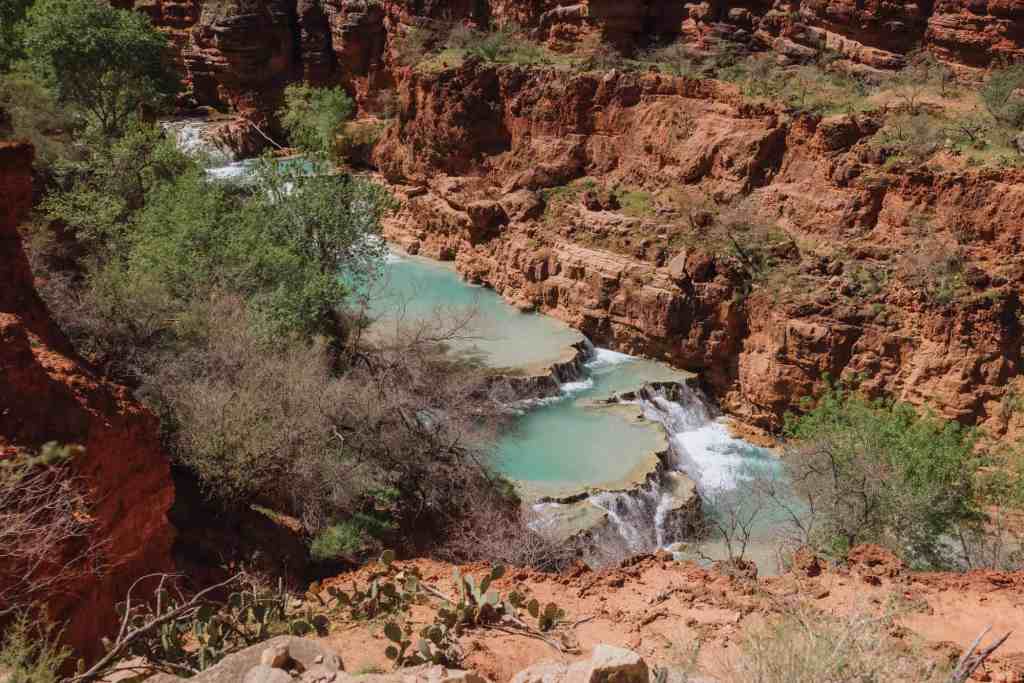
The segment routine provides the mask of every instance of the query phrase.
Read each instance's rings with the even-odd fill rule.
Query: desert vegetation
[[[487,467],[484,448],[501,415],[475,362],[449,355],[445,347],[464,332],[462,319],[403,323],[390,337],[366,337],[365,300],[387,252],[378,228],[393,202],[381,185],[333,166],[353,104],[341,89],[289,88],[281,121],[292,143],[307,154],[301,164],[262,159],[247,184],[214,183],[197,160],[181,154],[160,129],[139,116],[140,106],[160,108],[175,93],[176,79],[162,64],[166,41],[141,15],[85,0],[44,0],[31,6],[18,28],[22,49],[7,59],[2,89],[10,134],[43,140],[46,195],[26,233],[45,297],[57,322],[98,372],[130,387],[161,419],[163,441],[183,474],[224,510],[255,507],[296,520],[316,562],[357,562],[386,543],[406,551],[448,536],[440,530],[463,525],[471,505],[514,511],[501,519],[518,526],[517,502],[509,487]],[[88,540],[88,501],[51,461],[32,461],[3,469],[4,532],[14,540],[5,544],[3,571],[16,579],[3,609],[26,608],[45,586],[33,573],[54,548],[74,536]],[[87,543],[55,580],[69,581],[100,555]]]
[[[166,61],[167,39],[140,14],[88,0],[35,0],[0,7],[0,126],[5,136],[34,141],[42,196],[24,232],[40,293],[63,333],[97,376],[119,382],[159,417],[161,445],[172,458],[179,486],[196,489],[224,517],[255,510],[301,537],[309,566],[323,574],[343,568],[372,567],[350,591],[318,584],[296,596],[251,555],[224,559],[233,569],[223,582],[199,587],[165,574],[140,580],[124,598],[121,629],[100,661],[69,676],[72,683],[96,681],[129,657],[143,657],[147,669],[192,676],[237,650],[280,633],[324,633],[333,619],[381,627],[393,665],[464,664],[461,636],[493,630],[537,639],[563,654],[573,653],[565,609],[519,590],[490,590],[505,577],[504,565],[562,571],[579,558],[573,543],[556,544],[532,527],[512,484],[490,469],[489,448],[511,413],[477,359],[449,350],[470,332],[463,316],[400,322],[382,335],[367,311],[387,253],[380,226],[397,205],[384,185],[351,169],[383,135],[384,121],[353,121],[357,103],[343,88],[293,84],[284,89],[277,117],[283,139],[301,158],[267,154],[243,183],[216,182],[199,159],[182,154],[153,119],[170,111],[181,84]],[[698,556],[741,582],[751,579],[749,556],[765,514],[781,520],[772,539],[786,560],[802,550],[840,566],[861,543],[882,546],[915,570],[1020,569],[1024,564],[1019,512],[1024,503],[1024,460],[1015,446],[848,383],[829,384],[788,419],[779,445],[783,475],[749,477],[729,496],[705,498],[711,513],[697,538]],[[719,78],[742,105],[798,120],[847,115],[872,119],[863,158],[882,175],[910,167],[955,163],[1017,165],[1024,118],[1024,68],[1001,64],[974,90],[962,86],[946,66],[925,52],[910,53],[901,71],[872,79],[849,71],[828,51],[795,64],[725,46],[697,52],[683,43],[653,44],[628,55],[600,42],[581,54],[558,54],[513,23],[490,30],[448,20],[403,27],[388,47],[390,57],[420,72],[440,72],[467,61],[579,71],[656,71],[687,79]],[[909,293],[922,308],[944,311],[968,299],[969,233],[954,244],[935,239],[931,215],[910,222],[917,243],[891,258],[870,262],[799,240],[746,198],[685,187],[658,188],[588,176],[538,190],[538,226],[582,244],[639,258],[661,267],[688,251],[706,257],[731,312],[764,302],[792,303],[811,270],[829,276],[834,298],[885,325],[890,292]],[[71,472],[80,447],[53,443],[0,462],[0,666],[13,672],[12,683],[54,683],[73,660],[40,610],[40,598],[103,574],[108,558],[95,531],[88,488]],[[837,680],[954,680],[913,648],[891,648],[892,617],[872,615],[840,622],[818,611],[786,611],[739,638],[733,670],[738,681]],[[395,564],[395,554],[487,562],[483,575],[453,575],[454,592]],[[525,244],[545,260],[548,235],[531,227]],[[622,280],[627,297],[654,279],[646,274]],[[377,102],[383,117],[398,116],[391,90]],[[693,132],[694,120],[672,119],[680,137]],[[1008,394],[1006,413],[1020,408]]]

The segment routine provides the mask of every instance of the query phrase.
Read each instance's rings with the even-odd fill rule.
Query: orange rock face
[[[400,65],[401,39],[411,28],[442,20],[486,26],[515,23],[559,51],[589,50],[597,39],[629,50],[656,40],[681,39],[698,47],[709,47],[721,38],[757,49],[769,49],[796,61],[810,58],[823,49],[832,50],[860,69],[890,69],[900,67],[908,50],[923,46],[955,65],[979,68],[1024,57],[1024,4],[1019,0],[972,1],[962,0],[840,0],[709,0],[685,4],[674,0],[581,0],[577,4],[548,0],[424,1],[304,0],[119,0],[118,4],[139,8],[170,35],[193,105],[229,106],[258,123],[266,123],[286,83],[300,79],[322,84],[342,84],[371,110],[376,91],[392,88],[404,72]],[[237,144],[246,145],[242,130]]]
[[[403,35],[439,19],[483,26],[515,22],[556,50],[586,50],[596,38],[628,48],[676,37],[705,48],[724,38],[799,61],[828,48],[862,70],[898,68],[908,50],[921,45],[959,67],[983,67],[1022,55],[1024,10],[1018,1],[898,0],[755,0],[702,2],[582,0],[576,4],[550,0],[426,1],[186,0],[146,1],[144,9],[175,36],[195,104],[231,105],[250,121],[267,122],[285,84],[295,79],[346,86],[365,111],[380,111],[380,93],[394,90],[401,103],[402,121],[377,148],[372,161],[388,180],[409,190],[403,214],[389,229],[393,237],[426,254],[455,261],[468,278],[491,285],[509,298],[564,318],[604,344],[663,358],[701,373],[725,407],[759,425],[774,428],[800,398],[821,388],[824,375],[860,379],[867,390],[933,406],[947,416],[1005,431],[1007,386],[1020,371],[1020,249],[1024,210],[1024,176],[1014,171],[888,173],[864,143],[880,126],[873,117],[792,118],[769,107],[748,105],[722,84],[649,74],[579,75],[476,64],[424,75],[402,65]],[[672,216],[627,217],[594,195],[555,219],[545,213],[543,193],[583,177],[651,192],[695,191],[720,201],[748,197],[757,215],[806,243],[832,245],[836,254],[800,264],[801,296],[738,292],[734,267],[697,243],[669,248],[656,237]],[[935,306],[908,284],[889,283],[882,294],[864,294],[864,273],[900,270],[920,242],[923,216],[932,224],[935,251],[961,251],[969,266],[957,301]],[[244,124],[236,130],[240,148],[252,141]]]
[[[406,188],[403,213],[386,227],[390,237],[425,255],[453,261],[469,280],[489,284],[505,297],[565,319],[602,344],[663,359],[700,373],[728,410],[758,425],[776,429],[801,398],[822,389],[823,377],[859,379],[869,392],[894,396],[969,423],[1004,430],[1002,399],[1020,367],[1020,234],[1024,212],[1024,177],[1014,170],[891,175],[873,162],[863,141],[878,127],[869,117],[795,118],[745,104],[725,85],[649,74],[566,75],[470,63],[460,70],[408,78],[401,90],[405,110],[415,113],[376,148],[376,164],[389,180]],[[727,199],[747,197],[752,212],[829,257],[805,258],[790,276],[799,286],[780,282],[745,295],[738,286],[735,263],[702,249],[700,225],[690,230],[689,246],[673,246],[662,239],[679,213],[629,217],[584,194],[563,213],[544,211],[544,196],[584,177],[607,186],[643,188],[648,194],[688,191]],[[967,263],[964,287],[949,303],[928,302],[909,282],[894,277],[880,292],[864,292],[856,279],[874,268],[905,268],[906,254],[919,252],[923,216],[927,216],[928,241],[960,252]],[[501,206],[504,216],[483,231],[474,215],[477,206]]]
[[[0,358],[0,458],[23,450],[33,451],[46,441],[83,445],[87,452],[73,462],[73,471],[86,482],[97,522],[96,538],[105,540],[105,574],[46,601],[55,620],[67,621],[66,638],[86,659],[99,655],[99,637],[116,623],[114,605],[136,578],[150,572],[172,569],[171,548],[175,533],[166,516],[175,495],[167,460],[159,447],[157,418],[131,399],[126,389],[97,378],[76,354],[50,318],[33,285],[31,273],[15,226],[32,201],[32,147],[24,144],[0,143],[0,195],[4,198],[0,216]]]

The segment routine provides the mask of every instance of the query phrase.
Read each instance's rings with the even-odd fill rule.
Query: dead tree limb
[[[955,668],[948,679],[948,683],[965,683],[972,675],[988,658],[994,652],[1005,643],[1013,632],[1008,632],[994,643],[988,647],[979,651],[978,646],[991,629],[989,625],[979,634],[970,647],[960,658]]]

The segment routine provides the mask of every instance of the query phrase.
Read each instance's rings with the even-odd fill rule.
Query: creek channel
[[[474,354],[490,367],[513,376],[549,376],[556,388],[545,396],[516,402],[514,425],[500,436],[493,450],[493,467],[518,484],[535,528],[564,538],[583,533],[595,544],[606,546],[605,558],[669,548],[682,557],[723,559],[726,552],[721,540],[701,543],[699,557],[691,543],[695,518],[724,514],[715,502],[741,495],[742,481],[781,470],[776,456],[731,435],[726,421],[695,386],[692,376],[665,364],[595,347],[582,334],[550,316],[521,312],[490,289],[465,282],[450,265],[392,250],[370,297],[370,313],[384,326],[398,318],[412,320],[473,309],[470,339],[453,343],[453,352]],[[210,180],[244,183],[252,171],[251,162],[233,160],[202,136],[206,122],[179,121],[164,125],[185,151],[206,154]],[[760,517],[747,555],[764,575],[778,570],[772,531],[782,521],[777,513]]]
[[[514,426],[499,438],[493,454],[495,468],[517,483],[535,515],[533,524],[561,536],[588,530],[596,541],[614,547],[619,555],[668,548],[681,550],[692,531],[694,507],[703,515],[720,514],[709,501],[726,500],[743,480],[780,470],[776,456],[731,435],[725,421],[695,386],[692,376],[667,365],[596,347],[578,332],[553,317],[519,311],[492,290],[464,282],[451,265],[392,251],[370,309],[385,325],[391,315],[415,319],[473,308],[472,339],[456,343],[453,351],[476,354],[493,368],[521,375],[554,374],[560,385],[556,395],[520,402]],[[774,573],[777,564],[769,538],[774,515],[766,513],[747,552],[763,573]],[[726,552],[720,543],[710,542],[701,547],[704,555],[718,558]],[[575,372],[563,372],[569,358],[575,358]]]

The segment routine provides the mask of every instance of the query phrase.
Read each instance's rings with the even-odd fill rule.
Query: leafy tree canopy
[[[181,84],[166,62],[168,48],[166,37],[151,25],[147,18],[137,12],[115,8],[98,0],[37,0],[28,11],[24,29],[24,42],[28,62],[37,75],[52,86],[60,101],[77,105],[108,137],[119,134],[139,107],[164,108]]]
[[[23,28],[22,23],[32,0],[3,0],[0,4],[0,72],[8,71],[16,61],[23,56]]]
[[[948,565],[951,553],[947,543],[956,527],[979,520],[973,480],[979,462],[975,454],[976,434],[955,422],[917,413],[912,406],[893,402],[873,401],[851,392],[831,387],[805,416],[788,420],[787,435],[796,442],[787,452],[787,463],[798,491],[811,502],[820,519],[821,544],[840,554],[857,543],[872,542],[886,544],[914,563],[932,566]]]
[[[285,102],[280,114],[281,122],[292,144],[308,154],[323,155],[330,158],[336,155],[338,147],[338,134],[343,123],[352,117],[355,105],[342,88],[316,88],[301,84],[288,86],[285,92]]]

